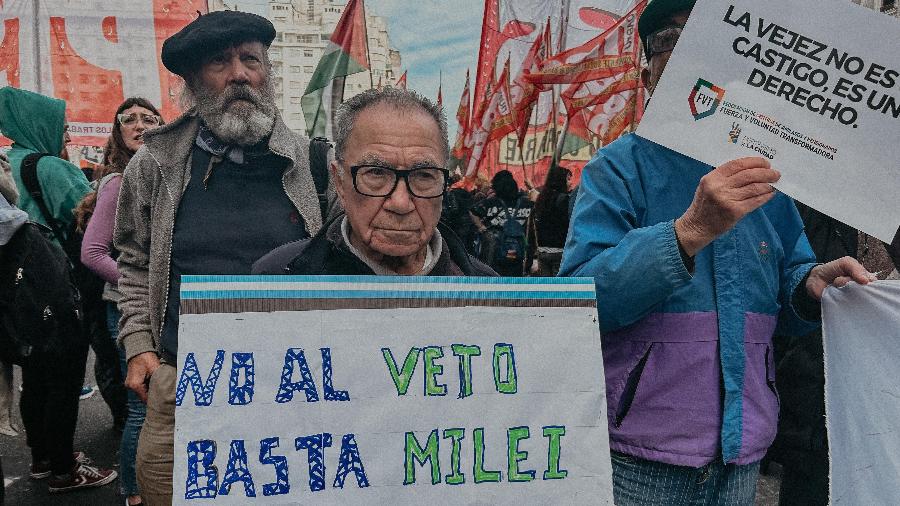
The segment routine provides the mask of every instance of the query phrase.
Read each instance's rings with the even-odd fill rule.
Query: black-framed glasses
[[[672,51],[675,47],[684,27],[676,26],[669,26],[656,31],[650,34],[647,38],[647,46],[645,49],[648,59],[656,54]]]
[[[129,113],[131,114],[121,113],[117,115],[118,122],[124,126],[131,126],[137,123],[138,119],[145,125],[153,127],[160,125],[160,117],[156,115],[140,113]]]
[[[387,197],[394,192],[401,178],[405,181],[408,191],[414,196],[420,198],[436,198],[445,194],[449,184],[449,171],[443,168],[431,167],[418,167],[407,170],[402,170],[384,166],[367,164],[351,166],[350,169],[355,190],[362,195],[373,197]]]

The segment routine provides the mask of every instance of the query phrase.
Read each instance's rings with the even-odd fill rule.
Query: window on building
[[[290,66],[290,73],[295,74],[297,74],[301,72],[301,67],[299,66]]]
[[[311,50],[304,50],[303,52],[303,56],[309,58],[313,57],[313,51]]]
[[[304,72],[308,74],[309,74],[313,73],[314,67],[312,66],[304,66]]]
[[[292,57],[300,57],[302,54],[302,50],[298,48],[291,48],[289,54]]]
[[[291,97],[290,98],[290,103],[293,105],[300,105],[302,104],[301,99],[302,101],[302,97],[293,96]]]
[[[300,89],[302,83],[299,81],[295,81],[291,80],[289,85],[290,89]]]
[[[301,113],[296,112],[291,114],[291,120],[299,120],[303,119],[302,117],[302,113]]]

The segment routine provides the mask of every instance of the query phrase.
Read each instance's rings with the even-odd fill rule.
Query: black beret
[[[269,20],[256,14],[228,10],[213,12],[200,16],[163,42],[161,54],[162,63],[168,70],[183,77],[191,67],[197,67],[204,58],[218,51],[249,41],[258,41],[269,47],[276,34],[275,28]]]
[[[674,14],[684,11],[691,11],[697,0],[651,0],[641,15],[638,25],[638,29],[640,37],[645,48],[647,44],[647,37],[656,31],[666,26],[670,17]]]

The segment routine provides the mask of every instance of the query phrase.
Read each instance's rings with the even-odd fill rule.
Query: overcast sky
[[[365,0],[365,6],[368,13],[382,16],[387,19],[392,46],[401,52],[402,68],[397,75],[408,69],[408,85],[432,99],[436,99],[441,72],[443,72],[443,98],[450,128],[450,144],[455,141],[456,123],[455,114],[463,88],[467,68],[474,70],[477,62],[483,12],[483,0]],[[236,4],[239,9],[265,15],[267,0],[225,0],[229,6]]]

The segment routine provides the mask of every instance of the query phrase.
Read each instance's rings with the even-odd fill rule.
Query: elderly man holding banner
[[[774,379],[772,336],[776,329],[796,336],[818,325],[820,298],[825,287],[854,281],[865,284],[875,278],[851,257],[817,265],[793,202],[770,187],[780,176],[764,158],[742,158],[714,168],[631,134],[602,149],[585,168],[560,272],[564,276],[593,276],[596,282],[607,388],[608,417],[616,504],[707,504],[752,505],[760,463],[775,435],[779,408]],[[694,0],[652,0],[640,18],[639,30],[650,66],[643,73],[644,83],[652,94],[693,6]]]
[[[413,91],[387,87],[381,90],[369,90],[350,99],[341,105],[335,121],[335,159],[331,165],[331,174],[345,214],[324,227],[316,237],[278,248],[255,264],[253,270],[255,274],[342,275],[496,276],[493,270],[468,254],[462,242],[449,228],[439,224],[442,208],[442,198],[449,186],[449,174],[445,166],[449,152],[446,120],[440,108]]]

